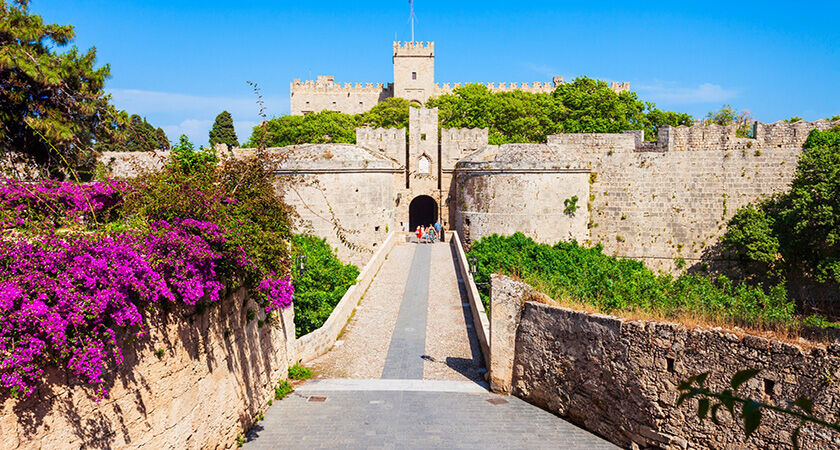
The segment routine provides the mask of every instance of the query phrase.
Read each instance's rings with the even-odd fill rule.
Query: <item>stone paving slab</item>
[[[432,251],[426,333],[425,363],[423,379],[484,381],[485,369],[480,347],[473,325],[473,321],[465,286],[458,276],[457,259],[451,244],[448,242],[431,244]]]
[[[496,395],[488,392],[468,393],[413,391],[321,391],[300,389],[284,400],[276,402],[265,415],[265,419],[254,427],[249,434],[245,449],[378,448],[398,449],[409,448],[465,448],[486,449],[490,448],[611,449],[618,447],[551,414],[514,397]],[[322,402],[308,401],[313,396],[326,397]],[[496,398],[501,404],[489,403]]]
[[[332,391],[412,391],[435,392],[482,393],[487,392],[489,386],[485,381],[480,383],[446,380],[392,379],[321,379],[308,382],[298,387],[297,392],[302,393]]]
[[[405,286],[416,245],[398,243],[388,256],[361,301],[349,323],[348,327],[332,350],[306,365],[314,369],[316,378],[377,378],[381,377]]]
[[[381,378],[396,379],[423,379],[426,329],[430,278],[430,271],[432,260],[431,245],[417,245],[402,297],[401,304],[392,335]]]

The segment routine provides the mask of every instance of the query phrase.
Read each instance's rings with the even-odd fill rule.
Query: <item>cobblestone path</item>
[[[316,378],[299,386],[291,396],[274,404],[265,414],[265,419],[250,430],[245,448],[261,449],[324,448],[616,448],[609,443],[553,415],[512,396],[501,396],[489,393],[483,380],[484,364],[475,334],[463,282],[459,277],[453,248],[448,242],[433,244],[401,243],[394,247],[361,302],[344,333],[331,351],[309,364],[316,372]]]

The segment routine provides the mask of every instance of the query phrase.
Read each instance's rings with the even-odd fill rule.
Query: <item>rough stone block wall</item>
[[[520,231],[537,241],[550,244],[575,239],[583,241],[589,237],[587,226],[589,218],[586,201],[589,196],[589,174],[587,170],[534,173],[462,171],[458,170],[456,174],[454,226],[468,242],[477,241],[482,237],[494,234],[509,235]],[[578,196],[578,210],[571,215],[565,213],[564,200]]]
[[[403,128],[398,129],[394,128],[375,128],[365,127],[356,129],[356,145],[378,153],[400,165],[404,165],[406,146],[406,130]]]
[[[661,130],[659,141],[655,146],[642,146],[640,152],[631,135],[562,135],[549,137],[549,145],[559,149],[592,168],[590,236],[592,243],[602,243],[607,254],[644,260],[652,267],[670,270],[675,268],[674,260],[682,256],[690,266],[704,259],[717,259],[716,243],[725,230],[725,225],[738,208],[746,204],[788,189],[796,168],[802,145],[812,128],[824,129],[832,126],[827,121],[815,122],[757,124],[755,139],[735,137],[735,127],[703,126],[668,128]]]
[[[538,303],[519,298],[514,304],[523,305],[516,334],[512,381],[513,394],[566,418],[624,447],[701,448],[790,448],[790,434],[798,424],[790,418],[771,412],[765,413],[761,427],[749,440],[745,440],[742,423],[722,413],[723,425],[697,419],[696,400],[677,407],[677,384],[688,377],[705,372],[711,372],[707,385],[718,392],[728,387],[731,376],[739,370],[754,367],[763,371],[738,391],[744,396],[783,407],[802,395],[814,401],[816,415],[831,422],[840,405],[840,385],[834,381],[840,374],[840,344],[823,345],[811,343],[803,346],[741,333],[737,334],[720,329],[687,328],[678,324],[624,319]],[[801,448],[839,448],[840,435],[820,427],[804,426],[801,435]],[[518,289],[507,288],[508,292],[531,292],[529,287]],[[505,326],[491,320],[491,336],[496,328]],[[499,351],[491,347],[491,361]],[[523,285],[507,278],[508,285]]]
[[[325,239],[337,252],[339,259],[346,263],[352,263],[361,268],[366,264],[390,231],[395,229],[394,213],[395,195],[393,189],[393,173],[325,173],[294,176],[295,185],[284,193],[284,200],[295,209],[300,217],[296,221],[296,231],[313,234]],[[336,223],[340,225],[341,231],[335,228]]]
[[[359,114],[367,111],[377,104],[393,96],[393,85],[380,83],[356,83],[354,87],[351,83],[340,84],[333,81],[332,77],[320,77],[315,81],[309,80],[302,82],[296,79],[290,85],[291,115],[300,115],[328,110],[351,114]]]
[[[124,348],[125,362],[105,377],[110,395],[98,403],[93,400],[90,390],[71,377],[67,379],[54,370],[48,371],[48,384],[38,389],[31,397],[20,400],[3,398],[0,408],[0,449],[69,448],[161,448],[210,449],[235,447],[235,436],[249,427],[260,410],[264,410],[278,381],[286,378],[289,362],[294,360],[294,337],[293,310],[285,310],[279,326],[259,326],[257,320],[247,321],[247,308],[261,310],[240,291],[199,315],[184,317],[185,312],[178,308],[169,313],[147,312],[147,335]],[[159,359],[154,352],[163,349],[163,356]]]
[[[485,128],[479,129],[463,129],[441,129],[441,168],[446,171],[451,171],[459,160],[481,149],[488,144],[489,136],[489,129]]]

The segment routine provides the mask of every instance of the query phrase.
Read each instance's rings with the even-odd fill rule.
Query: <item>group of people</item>
[[[427,227],[417,226],[416,233],[417,238],[420,243],[433,243],[439,239],[442,243],[445,239],[445,229],[439,220],[433,225],[428,225]]]

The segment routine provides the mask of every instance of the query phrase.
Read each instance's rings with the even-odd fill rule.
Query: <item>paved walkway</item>
[[[475,335],[463,281],[459,279],[453,250],[448,242],[433,244],[400,243],[394,248],[362,300],[344,334],[331,351],[309,364],[316,372],[316,379],[303,384],[288,398],[275,403],[265,414],[265,419],[249,432],[246,448],[590,448],[616,448],[609,443],[551,414],[511,396],[501,396],[489,393],[483,380],[484,364]]]

